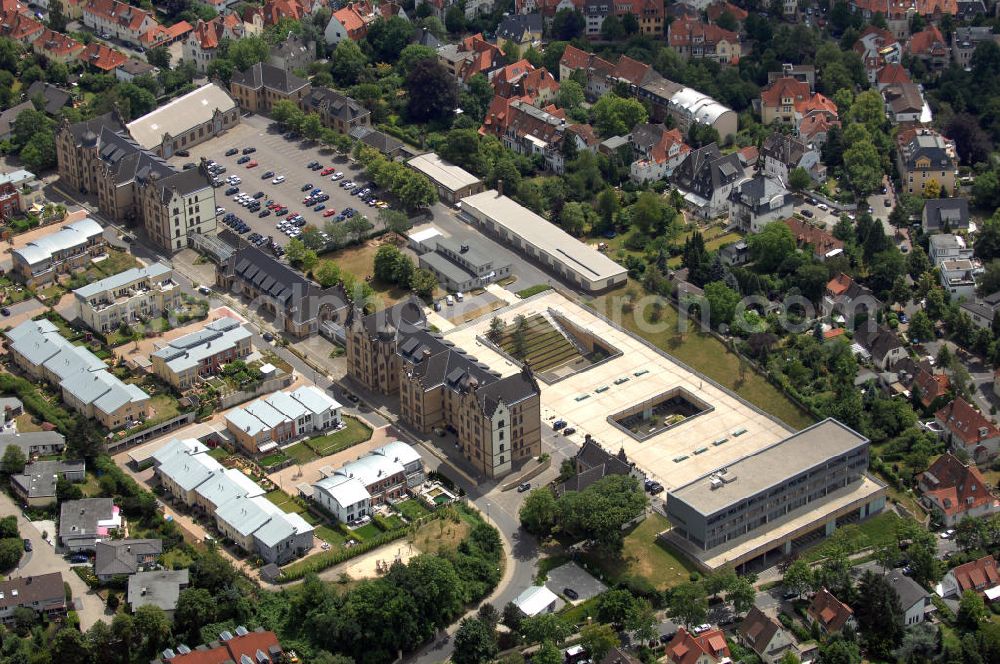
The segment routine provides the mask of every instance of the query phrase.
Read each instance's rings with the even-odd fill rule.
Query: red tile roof
[[[223,664],[227,662],[239,662],[242,656],[246,655],[254,662],[258,661],[256,655],[258,649],[268,656],[272,647],[282,648],[274,632],[267,631],[259,632],[254,631],[242,636],[234,636],[231,640],[221,642],[218,646],[205,650],[194,650],[186,654],[178,654],[173,658],[169,660],[169,664]]]
[[[784,221],[795,237],[798,246],[812,245],[814,253],[817,257],[823,257],[835,250],[844,248],[844,243],[826,231],[794,218],[788,218]]]
[[[957,566],[949,572],[955,579],[959,587],[959,595],[968,590],[981,592],[1000,584],[1000,574],[997,569],[997,563],[991,554],[977,560]]]
[[[947,46],[941,33],[937,26],[931,24],[922,31],[912,35],[908,45],[909,52],[916,55],[943,55],[947,53]]]
[[[973,445],[983,440],[994,438],[1000,435],[1000,430],[987,418],[961,397],[958,397],[937,412],[935,416],[954,436],[960,439],[966,446]]]
[[[676,128],[661,133],[659,141],[651,147],[651,158],[658,163],[665,163],[671,156],[671,151],[676,147],[675,158],[678,154],[685,155],[691,151],[691,147],[686,144],[680,131]]]
[[[64,57],[76,55],[85,49],[83,44],[68,36],[48,29],[46,29],[41,35],[34,40],[33,47],[37,50],[54,57]]]
[[[128,59],[125,55],[104,45],[97,42],[92,42],[82,51],[78,57],[84,63],[95,67],[104,71],[111,71],[122,65]]]
[[[116,24],[136,33],[142,28],[145,21],[157,23],[152,14],[144,10],[116,0],[91,0],[83,5],[83,12],[99,17],[108,22]],[[147,23],[147,30],[152,26]]]
[[[924,407],[928,407],[937,399],[945,395],[950,387],[949,377],[945,374],[934,374],[922,368],[915,378],[915,385],[920,389],[920,400]]]
[[[706,8],[706,12],[708,19],[714,23],[719,19],[724,12],[728,11],[738,23],[744,21],[749,17],[747,11],[729,2],[714,2]]]
[[[591,147],[599,144],[600,140],[597,136],[592,126],[588,124],[576,124],[567,126],[567,131],[579,136],[587,146]]]
[[[34,39],[45,30],[45,26],[41,23],[26,15],[11,11],[4,13],[0,20],[0,35],[4,36],[23,43]]]
[[[814,596],[812,602],[807,611],[808,615],[830,633],[840,632],[853,615],[853,610],[848,606],[839,600],[825,588],[821,588]]]
[[[916,4],[917,12],[924,16],[928,16],[936,14],[940,15],[949,14],[953,16],[958,13],[957,0],[916,0]]]
[[[761,99],[763,104],[768,107],[779,107],[783,98],[791,98],[796,111],[804,116],[814,111],[821,111],[837,115],[837,106],[822,94],[811,92],[808,82],[802,81],[789,77],[783,77],[776,80],[768,87],[761,91]]]
[[[564,51],[563,55],[560,61],[561,65],[570,69],[577,69],[586,68],[589,64],[591,58],[591,54],[584,51],[569,44]]]
[[[666,647],[666,655],[673,664],[696,664],[703,655],[709,657],[710,661],[717,662],[723,658],[731,656],[725,641],[725,634],[720,629],[713,629],[696,636],[688,632],[685,628],[680,627],[674,638]]]
[[[964,464],[949,451],[940,457],[923,473],[918,476],[919,485],[924,495],[930,499],[948,516],[955,516],[997,502],[987,489],[984,477],[974,464]]]
[[[614,69],[613,75],[617,78],[627,81],[633,85],[641,85],[649,75],[652,70],[650,65],[643,63],[624,55],[622,55]]]
[[[853,284],[853,279],[846,274],[840,273],[826,284],[826,293],[835,297],[843,294],[848,291]]]
[[[826,114],[820,113],[805,116],[799,125],[799,137],[803,140],[808,142],[816,137],[819,133],[828,133],[831,127],[840,127],[840,120],[831,120]]]
[[[830,330],[826,330],[823,334],[824,340],[830,340],[842,336],[846,334],[846,330],[843,328],[831,328]]]
[[[722,28],[716,25],[704,23],[698,19],[679,19],[672,23],[668,31],[668,41],[670,46],[676,49],[689,48],[696,44],[713,46],[724,40],[734,44],[739,42],[739,37],[737,33]]]
[[[899,64],[895,63],[889,63],[877,71],[877,81],[879,85],[910,83],[911,79],[906,69]]]
[[[352,33],[365,28],[365,21],[353,4],[349,4],[333,13],[333,15],[343,26],[350,36]]]

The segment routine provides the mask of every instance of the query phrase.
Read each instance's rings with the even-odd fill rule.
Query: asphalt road
[[[55,552],[54,547],[42,539],[40,532],[25,519],[16,503],[6,494],[0,492],[0,516],[16,515],[21,537],[31,540],[33,550],[25,553],[11,577],[25,577],[54,572],[60,572],[64,581],[70,586],[80,620],[81,628],[84,632],[99,620],[106,620],[105,605],[101,598],[91,591],[78,575],[72,571],[69,562]],[[50,539],[55,540],[57,533],[49,533]]]

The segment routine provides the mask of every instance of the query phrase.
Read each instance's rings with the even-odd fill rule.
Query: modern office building
[[[178,307],[180,302],[180,291],[173,279],[172,268],[158,261],[150,266],[129,269],[123,272],[89,284],[73,291],[78,305],[80,320],[92,330],[104,333],[113,331],[123,324],[130,325],[159,316],[164,312]]]
[[[484,475],[493,478],[508,474],[515,463],[540,454],[540,389],[529,369],[504,378],[423,328],[421,305],[407,300],[391,308],[366,316],[353,310],[346,326],[348,373],[370,390],[388,395],[399,393],[401,418],[425,434],[439,427],[450,427],[457,431],[459,451]]]
[[[801,543],[812,542],[816,533],[828,535],[839,526],[864,519],[882,510],[885,504],[885,486],[867,476],[870,441],[834,419],[826,419],[783,440],[669,492],[666,503],[667,515],[673,525],[670,536],[703,569],[715,569],[725,564],[744,570],[749,563],[765,563],[790,553]]]
[[[251,332],[243,327],[239,320],[231,317],[222,317],[205,325],[201,330],[175,339],[150,355],[153,373],[178,390],[183,390],[193,387],[200,378],[216,374],[222,366],[235,360],[246,358],[251,352]]]

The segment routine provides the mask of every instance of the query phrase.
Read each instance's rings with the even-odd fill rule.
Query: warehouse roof
[[[193,128],[210,121],[217,110],[224,113],[236,108],[235,102],[223,88],[213,83],[209,83],[129,123],[126,127],[132,138],[147,150],[160,146],[166,134],[176,137],[185,134]]]
[[[408,164],[417,171],[424,174],[437,184],[453,192],[480,182],[479,178],[465,170],[440,158],[436,153],[431,152],[420,155],[409,160]]]
[[[493,189],[461,199],[462,208],[477,211],[539,251],[550,256],[571,271],[590,283],[624,276],[626,269],[608,257],[576,239],[535,213]]]
[[[755,453],[742,458],[671,492],[667,500],[679,499],[703,515],[711,515],[722,509],[758,494],[806,470],[818,466],[868,443],[868,439],[834,419],[828,418]],[[732,479],[714,487],[711,478],[722,471]]]

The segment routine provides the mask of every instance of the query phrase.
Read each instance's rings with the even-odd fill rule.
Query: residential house
[[[946,399],[950,388],[950,380],[947,374],[942,373],[936,374],[921,367],[914,378],[911,391],[917,390],[919,394],[919,400],[925,409],[943,405],[939,400]]]
[[[991,28],[987,26],[980,26],[976,27],[967,26],[956,28],[952,35],[951,46],[952,59],[957,66],[964,68],[970,68],[972,56],[979,44],[988,41],[1000,44],[1000,36],[993,33]]]
[[[20,448],[26,459],[30,460],[37,457],[59,454],[65,449],[65,437],[56,431],[34,431],[32,432],[8,432],[0,433],[0,459],[8,446],[15,446]],[[16,415],[13,411],[8,411],[5,406],[4,420],[8,422]]]
[[[25,46],[29,46],[46,31],[45,25],[27,14],[9,10],[5,10],[0,15],[0,36],[4,36]]]
[[[632,476],[641,482],[645,481],[646,476],[634,463],[629,461],[622,447],[617,454],[612,454],[604,449],[594,440],[588,437],[573,458],[575,473],[568,479],[556,487],[556,492],[560,495],[568,491],[582,491],[591,485],[608,476],[615,475],[621,475]]]
[[[29,320],[8,331],[8,349],[16,365],[33,379],[46,381],[60,389],[63,401],[83,416],[96,419],[103,426],[112,431],[139,423],[147,416],[149,408],[149,395],[135,385],[124,383],[109,371],[107,365],[84,346],[75,346],[65,339],[54,324],[44,318],[37,321]]]
[[[67,602],[64,582],[60,571],[31,576],[12,577],[4,581],[0,581],[0,622],[8,626],[15,624],[15,613],[18,609],[25,608],[42,615],[50,621],[67,615]]]
[[[923,232],[927,234],[938,233],[953,233],[957,231],[969,231],[970,216],[967,198],[955,198],[939,198],[927,200],[924,205],[921,218]]]
[[[747,19],[749,14],[746,10],[726,0],[716,0],[704,8],[706,16],[711,23],[717,23],[724,14],[728,14],[735,20],[738,30],[741,30],[744,23]],[[812,67],[810,66],[802,65],[802,67]]]
[[[288,661],[280,643],[274,633],[260,628],[252,632],[241,626],[237,626],[234,634],[227,631],[221,632],[219,640],[190,649],[182,644],[164,651],[163,657],[152,660],[151,664],[228,664],[238,662],[242,664],[249,661],[255,664],[282,664]]]
[[[969,301],[974,300],[976,289],[976,274],[980,269],[978,262],[968,259],[945,259],[938,264],[941,285],[950,295],[952,300],[963,299]]]
[[[768,85],[772,84],[780,78],[792,78],[801,82],[809,83],[810,90],[815,90],[816,84],[816,69],[814,65],[783,63],[780,71],[772,71],[768,72]]]
[[[308,41],[290,31],[281,43],[272,47],[269,56],[268,63],[280,69],[288,71],[300,70],[306,70],[312,62],[316,61],[316,42]]]
[[[163,610],[168,618],[172,618],[177,605],[180,592],[189,586],[189,569],[180,569],[137,572],[129,577],[127,586],[126,599],[133,613],[143,606],[155,606]]]
[[[334,46],[345,38],[354,41],[359,41],[367,35],[368,28],[380,15],[378,8],[366,2],[350,2],[333,12],[330,20],[325,29],[324,35],[327,43]]]
[[[84,461],[45,460],[30,462],[26,465],[22,473],[12,475],[10,479],[11,487],[21,503],[34,507],[42,507],[50,505],[56,502],[58,481],[62,480],[79,483],[85,481],[85,465]]]
[[[176,389],[183,391],[195,386],[201,378],[214,375],[227,363],[246,358],[251,352],[251,332],[243,327],[240,321],[231,317],[222,317],[202,326],[201,330],[170,341],[150,355],[153,373]]]
[[[69,36],[47,29],[32,42],[32,49],[34,53],[43,57],[49,61],[67,64],[75,60],[84,51],[85,45]]]
[[[101,73],[109,73],[114,71],[125,63],[128,58],[121,52],[110,48],[105,45],[98,42],[90,42],[78,56],[79,61]]]
[[[902,46],[890,30],[868,25],[851,48],[860,56],[870,83],[876,83],[878,70],[889,64],[900,64],[902,57]]]
[[[924,100],[920,86],[912,83],[902,83],[900,84],[892,84],[882,87],[881,92],[885,104],[887,117],[895,125],[906,123],[922,123],[929,124],[933,118],[929,107]]]
[[[813,621],[818,624],[822,633],[830,635],[840,633],[846,626],[856,631],[857,623],[853,614],[853,610],[847,605],[839,600],[824,587],[814,593],[811,603],[807,610],[808,617]]]
[[[370,126],[360,126],[348,132],[352,138],[376,149],[382,154],[392,160],[416,156],[417,153],[401,141],[386,133],[372,129]]]
[[[82,5],[82,23],[99,35],[107,35],[135,46],[144,45],[142,37],[151,31],[160,26],[153,13],[117,0],[90,0]]]
[[[229,13],[219,15],[209,21],[199,20],[184,42],[183,47],[183,60],[194,63],[198,72],[205,72],[209,64],[218,57],[220,45],[224,40],[236,40],[246,35],[243,23],[237,15]]]
[[[935,421],[943,429],[942,438],[955,449],[962,449],[978,464],[985,463],[996,456],[1000,445],[1000,430],[994,423],[961,397],[956,397],[953,401],[935,413]]]
[[[969,247],[964,237],[947,233],[932,235],[929,239],[929,248],[928,255],[932,266],[937,267],[946,260],[974,259],[973,249]],[[932,227],[936,218],[940,218],[933,212],[932,216],[928,218],[928,226]],[[947,223],[948,216],[945,220]]]
[[[760,94],[761,114],[763,124],[767,125],[777,122],[788,124],[797,129],[804,119],[812,115],[824,115],[830,120],[837,120],[837,107],[833,102],[822,94],[811,91],[809,84],[791,77],[782,77],[763,89]]]
[[[788,186],[790,173],[797,168],[801,168],[807,172],[814,182],[823,182],[826,178],[826,167],[822,162],[820,150],[810,146],[801,139],[784,133],[774,132],[765,140],[760,152],[764,159],[764,173],[778,179],[784,186]]]
[[[92,330],[106,334],[115,330],[122,325],[130,325],[157,317],[178,307],[181,302],[180,291],[173,279],[173,269],[160,261],[149,266],[129,269],[123,272],[88,284],[73,291],[77,303],[80,320]]]
[[[239,250],[216,267],[216,285],[225,290],[254,301],[275,317],[277,328],[297,338],[307,337],[318,332],[320,322],[346,317],[348,298],[342,288],[336,286],[323,289],[307,279],[297,272],[254,247],[248,247]]]
[[[634,127],[629,135],[629,143],[636,157],[630,166],[630,178],[638,184],[665,179],[670,176],[691,151],[678,129],[667,129],[665,125],[644,123]]]
[[[1000,309],[1000,291],[981,298],[960,303],[960,309],[969,316],[975,326],[980,328],[990,330],[994,330]]]
[[[42,182],[36,179],[36,175],[22,168],[8,173],[0,173],[0,220],[5,220],[20,214],[24,214],[36,206],[40,206],[43,200]],[[26,102],[29,106],[31,102]]]
[[[505,147],[519,154],[530,156],[539,155],[548,169],[557,174],[563,173],[565,168],[563,151],[561,147],[566,125],[566,116],[564,111],[551,104],[543,108],[534,107],[526,98],[508,99],[497,96],[492,100],[479,133],[497,136]]]
[[[924,622],[928,614],[935,610],[928,592],[918,583],[898,569],[894,569],[886,577],[896,594],[903,612],[901,619],[902,626],[907,627]]]
[[[159,465],[155,465],[154,473],[166,493],[170,496],[188,506],[197,505],[196,489],[201,485],[212,478],[223,474],[225,469],[215,458],[201,452],[187,454],[177,452],[166,458]]]
[[[930,23],[925,29],[912,35],[907,45],[907,50],[913,59],[922,60],[929,70],[938,71],[947,67],[951,59],[951,52],[945,39],[936,25]]]
[[[679,627],[673,639],[666,646],[665,652],[667,660],[673,664],[722,664],[729,661],[731,656],[724,633],[721,629],[715,628],[704,631],[697,635],[687,631],[684,627]]]
[[[509,43],[519,46],[524,46],[541,41],[543,30],[543,20],[541,14],[534,13],[530,14],[515,14],[504,17],[497,29],[497,45],[503,51]]]
[[[750,261],[749,245],[746,241],[740,240],[740,241],[729,243],[719,248],[719,256],[722,263],[728,266],[733,266],[744,265]]]
[[[1000,575],[995,558],[991,554],[958,566],[947,572],[935,589],[936,594],[944,598],[960,598],[967,590],[982,595],[987,599],[992,601],[1000,597]]]
[[[158,559],[162,552],[162,539],[121,539],[97,542],[94,566],[94,572],[100,582],[105,583],[112,581],[115,576],[129,576],[143,571],[157,564]]]
[[[843,253],[844,243],[832,235],[822,227],[818,227],[793,217],[783,220],[796,239],[797,246],[804,251],[809,247],[817,260],[824,261]]]
[[[828,282],[825,288],[823,299],[823,310],[825,315],[839,314],[845,317],[849,325],[853,325],[854,318],[862,315],[867,316],[881,308],[881,303],[868,288],[856,282],[848,275],[841,273]]]
[[[173,438],[150,455],[154,469],[158,469],[165,463],[179,456],[190,456],[208,451],[209,448],[195,438],[183,439]]]
[[[42,111],[51,116],[57,116],[65,108],[72,105],[72,95],[68,92],[54,85],[40,81],[36,81],[28,87],[26,94],[27,99],[39,103]]]
[[[223,471],[214,473],[206,480],[197,486],[194,491],[194,507],[201,509],[205,514],[214,515],[221,507],[229,502],[238,498],[253,498],[265,495],[266,491],[241,471],[232,468],[228,468]]]
[[[438,60],[462,86],[473,76],[479,74],[489,76],[491,72],[503,66],[503,53],[499,47],[486,40],[480,32],[466,37],[456,44],[447,44],[438,49]]]
[[[985,4],[982,0],[958,0],[955,2],[956,8],[954,17],[963,22],[970,22],[978,16],[985,16],[987,12]]]
[[[870,320],[854,331],[854,340],[870,353],[873,364],[882,371],[888,371],[899,361],[907,357],[907,352],[896,333],[888,328],[877,325]]]
[[[744,232],[758,233],[769,223],[786,219],[794,212],[794,198],[778,179],[766,174],[758,173],[752,177],[743,180],[734,185],[730,194],[730,219]]]
[[[313,484],[312,498],[343,523],[350,523],[371,514],[370,508],[405,498],[410,490],[419,486],[425,476],[422,458],[414,448],[399,441],[393,441],[347,464]]]
[[[737,637],[740,643],[755,652],[764,664],[778,664],[787,652],[795,653],[796,649],[793,640],[777,622],[763,613],[758,607],[753,606],[737,628]]]
[[[737,155],[733,153],[722,155],[716,143],[705,146],[691,151],[673,172],[672,179],[695,213],[704,218],[712,218],[725,213],[729,207],[729,195],[738,182],[744,178],[744,172]]]
[[[246,406],[229,411],[225,416],[227,429],[232,433],[240,447],[249,454],[266,453],[277,448],[279,444],[303,435],[341,426],[341,405],[323,391],[313,386],[303,386],[292,392],[275,392],[269,396],[252,402]]]
[[[136,78],[144,76],[156,77],[160,70],[156,67],[146,62],[133,58],[127,58],[125,62],[115,70],[115,75],[118,80],[126,82],[132,82]]]
[[[13,135],[13,125],[17,118],[23,111],[30,110],[35,110],[34,105],[29,99],[4,110],[0,111],[0,141],[8,141],[12,139]],[[3,208],[0,208],[0,214],[4,214]],[[6,219],[7,217],[1,217]]]
[[[311,87],[309,82],[300,78],[291,72],[266,63],[256,63],[243,72],[234,72],[229,86],[233,97],[242,109],[248,111],[269,114],[274,104],[280,100],[292,101],[295,105],[302,107]]]
[[[559,89],[559,84],[548,70],[543,67],[535,68],[524,59],[492,73],[491,82],[497,95],[508,98],[515,97],[530,98],[535,106],[544,106],[554,101]]]
[[[890,85],[912,83],[912,81],[907,70],[901,64],[893,63],[881,67],[876,73],[875,86],[880,91]]]
[[[59,543],[67,550],[72,552],[95,549],[97,542],[111,539],[111,530],[121,527],[122,521],[119,507],[114,505],[111,498],[87,498],[82,500],[66,501],[61,504],[58,531]]]
[[[950,450],[936,459],[927,470],[917,476],[918,486],[921,493],[921,501],[931,510],[938,513],[942,522],[945,527],[952,528],[965,518],[974,518],[985,517],[1000,511],[1000,501],[991,492],[983,476],[975,465],[963,463]]]
[[[711,23],[705,23],[698,19],[683,19],[673,21],[668,28],[668,45],[685,59],[704,59],[714,61],[724,65],[737,65],[741,55],[741,45],[738,34]]]
[[[897,167],[906,193],[919,196],[924,194],[928,185],[935,182],[942,192],[955,193],[958,158],[954,141],[944,137],[931,128],[918,127],[902,130],[897,136]]]
[[[816,148],[820,148],[825,144],[831,128],[841,126],[839,120],[830,118],[827,114],[812,114],[803,118],[799,124],[797,134],[800,139],[810,145]]]

